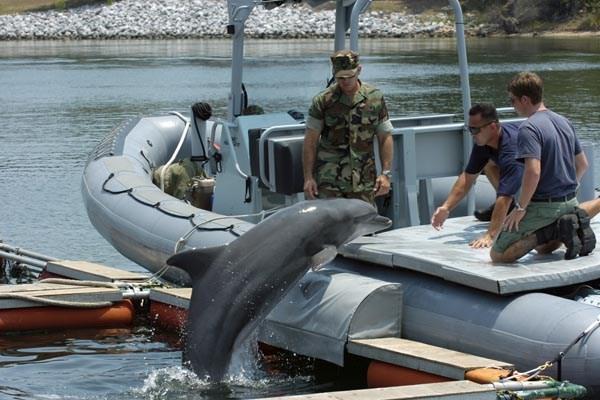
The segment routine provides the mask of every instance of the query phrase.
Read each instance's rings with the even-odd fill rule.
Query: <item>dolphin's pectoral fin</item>
[[[219,246],[200,249],[194,249],[174,254],[167,260],[167,264],[180,268],[188,272],[194,281],[200,278],[212,263],[224,252],[228,245],[222,245],[224,246]]]
[[[310,266],[312,270],[317,270],[334,259],[338,255],[337,250],[335,246],[331,245],[326,245],[322,250],[311,257],[310,262]]]

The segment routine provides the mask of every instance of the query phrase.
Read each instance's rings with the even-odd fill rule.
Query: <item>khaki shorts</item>
[[[518,231],[502,231],[497,238],[493,246],[493,250],[499,253],[502,253],[515,242],[529,235],[538,229],[548,225],[555,221],[564,214],[572,213],[578,205],[578,199],[574,198],[566,202],[532,202],[528,205],[526,214],[520,222]]]

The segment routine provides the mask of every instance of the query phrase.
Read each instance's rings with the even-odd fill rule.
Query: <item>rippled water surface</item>
[[[0,44],[0,240],[59,258],[93,261],[134,270],[139,268],[115,252],[93,229],[84,211],[79,186],[86,157],[98,141],[118,123],[131,116],[186,109],[196,100],[210,101],[216,114],[224,115],[230,76],[229,42],[217,40],[182,41],[30,42]],[[160,399],[239,398],[322,390],[309,376],[290,378],[283,376],[257,378],[253,383],[241,378],[224,386],[210,387],[180,368],[181,354],[175,339],[159,335],[147,328],[138,327],[131,330],[0,336],[0,398],[23,399],[109,399],[150,398]],[[546,81],[546,105],[570,117],[581,137],[597,143],[600,130],[600,40],[596,38],[536,38],[480,39],[468,39],[471,74],[472,101],[491,101],[500,106],[507,106],[506,81],[520,70],[537,70]],[[439,112],[462,113],[454,41],[447,39],[371,40],[362,42],[363,79],[383,89],[392,116]],[[312,96],[323,87],[328,76],[330,41],[249,41],[244,79],[251,103],[260,105],[267,111],[296,109],[305,111]],[[600,179],[600,162],[595,155],[596,182]]]

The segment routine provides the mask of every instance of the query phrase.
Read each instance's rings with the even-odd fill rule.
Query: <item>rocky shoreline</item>
[[[50,11],[0,16],[0,40],[22,40],[147,39],[220,38],[228,37],[225,30],[228,20],[225,0],[122,0],[110,5],[85,6],[59,11]],[[258,6],[247,21],[246,36],[253,38],[323,38],[334,37],[334,10],[316,10],[302,4],[287,4],[269,11]],[[399,13],[367,12],[361,16],[361,37],[418,37],[422,36],[439,37],[452,36],[454,32],[453,20],[443,13],[437,14],[426,19],[419,16]]]

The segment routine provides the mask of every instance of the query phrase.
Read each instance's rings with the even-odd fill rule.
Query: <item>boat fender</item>
[[[600,313],[596,320],[592,323],[573,340],[563,351],[559,352],[555,359],[550,362],[550,364],[557,363],[557,380],[562,381],[562,361],[565,356],[570,349],[582,339],[590,334],[596,330],[600,325]]]

